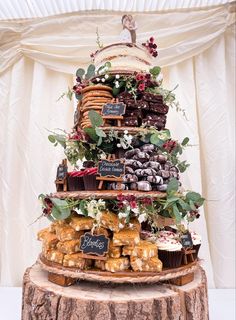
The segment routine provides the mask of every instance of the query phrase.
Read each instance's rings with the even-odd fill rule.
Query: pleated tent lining
[[[224,0],[157,0],[86,0],[19,0],[0,0],[0,20],[17,19],[25,19],[41,17],[45,17],[62,14],[85,11],[96,10],[120,11],[135,12],[167,11],[171,10],[200,8],[218,6],[234,1]]]

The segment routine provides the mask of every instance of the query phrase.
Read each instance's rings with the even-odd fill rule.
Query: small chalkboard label
[[[98,174],[102,177],[110,177],[121,178],[125,173],[125,164],[120,160],[109,161],[107,160],[100,160],[98,164]]]
[[[189,248],[193,247],[193,243],[191,235],[189,232],[185,232],[187,233],[182,234],[180,239],[181,241],[182,246],[185,248]]]
[[[56,179],[58,180],[62,180],[66,178],[67,176],[67,166],[66,166],[62,164],[60,164],[57,169],[57,174]]]
[[[105,116],[121,116],[125,114],[126,106],[124,103],[107,103],[103,105],[102,111],[102,115]]]
[[[89,254],[94,255],[103,256],[108,252],[109,244],[109,238],[108,238],[103,235],[91,235],[93,234],[86,232],[80,239],[80,250],[85,254]]]

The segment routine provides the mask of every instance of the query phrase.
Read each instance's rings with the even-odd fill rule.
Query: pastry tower
[[[173,270],[189,263],[196,261],[200,243],[198,236],[188,230],[188,223],[199,217],[198,209],[203,203],[204,199],[194,191],[183,192],[179,176],[189,165],[179,159],[188,141],[186,137],[181,143],[171,138],[170,132],[166,127],[167,113],[175,98],[172,92],[163,88],[162,83],[161,68],[153,65],[154,59],[157,55],[157,47],[152,36],[147,42],[140,45],[133,43],[135,26],[132,17],[125,16],[123,20],[124,30],[131,34],[129,41],[100,48],[93,56],[93,63],[86,70],[78,69],[76,73],[76,84],[73,89],[78,100],[73,131],[65,136],[56,133],[49,136],[50,142],[63,145],[66,157],[58,167],[56,179],[57,192],[49,195],[40,195],[44,214],[51,222],[49,227],[38,232],[38,238],[42,243],[42,251],[40,261],[62,271],[75,270],[81,272],[118,275],[122,272],[129,276],[138,277],[142,274],[151,276],[162,272],[167,268]],[[68,162],[75,167],[68,173]]]

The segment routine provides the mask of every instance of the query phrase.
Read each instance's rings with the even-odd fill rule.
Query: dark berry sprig
[[[154,43],[154,37],[150,37],[150,39],[145,42],[147,43],[142,43],[143,46],[146,47],[146,48],[153,57],[157,57],[158,56],[157,47],[156,43]]]

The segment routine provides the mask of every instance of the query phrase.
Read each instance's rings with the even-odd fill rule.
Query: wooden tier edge
[[[177,268],[165,269],[159,273],[155,272],[135,272],[131,270],[124,271],[115,273],[93,269],[83,270],[73,267],[65,267],[61,265],[54,262],[49,261],[43,257],[41,253],[37,261],[43,269],[51,273],[63,275],[67,277],[75,278],[79,280],[94,281],[100,282],[123,283],[155,283],[161,281],[166,281],[183,276],[190,273],[194,272],[199,266],[199,262],[195,261],[187,265],[181,266]]]
[[[148,197],[153,198],[163,198],[167,197],[165,192],[151,191],[145,192],[129,190],[116,191],[114,190],[99,190],[91,191],[87,190],[85,191],[76,191],[60,192],[52,193],[51,192],[50,197],[62,199],[68,198],[71,199],[85,199],[89,198],[100,199],[116,199],[118,195],[122,194],[126,196],[130,196],[132,195],[139,199]]]

